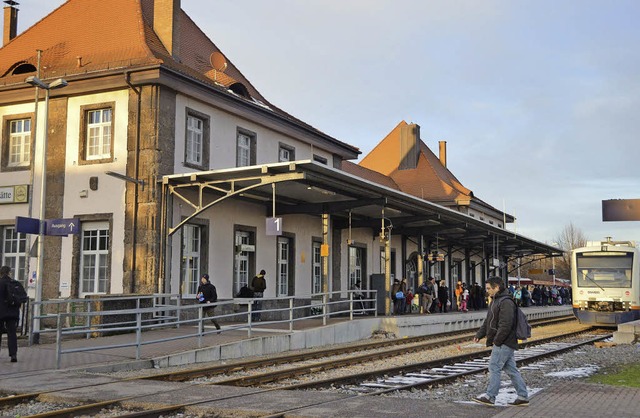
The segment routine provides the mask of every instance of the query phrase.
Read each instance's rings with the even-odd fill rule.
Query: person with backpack
[[[506,288],[502,278],[493,276],[486,280],[486,290],[492,301],[488,307],[487,315],[482,325],[477,332],[473,341],[477,343],[481,339],[486,337],[486,346],[492,348],[488,369],[489,373],[489,380],[486,393],[474,398],[473,401],[487,405],[494,405],[501,385],[501,371],[505,371],[510,378],[517,394],[517,398],[508,405],[525,406],[529,404],[527,387],[516,365],[514,354],[518,347],[516,332],[518,309],[509,292]]]
[[[432,282],[433,278],[429,277],[426,281],[421,284],[417,291],[419,295],[422,308],[422,312],[426,314],[431,314],[430,309],[433,302],[433,284]]]
[[[7,333],[8,349],[11,362],[17,362],[17,326],[20,316],[20,306],[28,300],[26,291],[20,282],[11,278],[9,275],[11,268],[3,265],[0,269],[0,329]],[[1,334],[0,332],[0,347],[1,345]]]
[[[197,299],[199,303],[204,304],[209,304],[217,302],[217,291],[214,285],[210,282],[208,274],[203,274],[201,278],[201,282],[197,290]],[[220,326],[215,319],[215,305],[211,305],[203,308],[203,312],[206,317],[214,317],[210,320],[215,326],[217,330],[220,330]]]

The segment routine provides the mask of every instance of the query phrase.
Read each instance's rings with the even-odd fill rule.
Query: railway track
[[[204,374],[226,373],[232,370],[249,370],[253,367],[263,367],[268,363],[274,364],[292,362],[292,356],[281,356],[280,358],[232,364],[224,367],[218,366],[195,370],[183,371],[179,373],[167,373],[157,376],[147,376],[142,379],[161,379],[173,381],[183,381],[188,378]],[[416,345],[412,349],[416,351],[423,350],[431,344],[431,347],[447,344],[455,344],[461,341],[468,341],[472,333],[466,333],[455,337],[445,338],[435,342],[425,341],[435,337],[420,337],[390,341],[382,341],[350,347],[349,351],[361,351],[365,349],[386,347],[404,343],[404,346],[384,350],[383,358],[389,356],[389,351],[407,353],[407,343]],[[245,377],[223,380],[214,384],[231,384],[235,380],[236,384],[243,386],[257,385],[289,378],[298,375],[338,367],[338,362],[331,360],[332,366],[319,364],[307,366],[306,372],[299,370],[280,373],[275,379],[273,372],[265,373],[261,376],[256,376],[252,379]],[[82,415],[94,414],[108,407],[132,402],[137,396],[131,396],[118,399],[65,408],[32,416],[37,417],[75,417]],[[36,401],[43,393],[34,393],[0,399],[0,406],[7,405],[13,405],[23,402]],[[319,350],[313,353],[299,354],[293,357],[300,359],[321,358],[331,353],[344,353],[344,349]],[[151,412],[138,412],[124,416],[158,416],[174,410],[186,407],[187,405],[165,407],[155,415]],[[304,388],[304,385],[288,385],[290,386],[261,389],[254,393],[267,392],[271,390],[294,389]],[[347,361],[341,362],[344,365],[367,361],[367,354],[360,356],[353,356],[351,362]],[[208,383],[190,383],[186,387],[205,385]],[[197,404],[212,401],[208,399],[192,403]],[[139,378],[123,379],[123,381],[136,380]],[[546,324],[559,320],[539,322]],[[272,375],[269,379],[265,375]],[[388,373],[387,369],[382,373]]]

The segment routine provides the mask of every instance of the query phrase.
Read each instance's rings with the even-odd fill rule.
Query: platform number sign
[[[282,235],[282,218],[267,218],[266,221],[266,235],[271,236],[278,236]]]

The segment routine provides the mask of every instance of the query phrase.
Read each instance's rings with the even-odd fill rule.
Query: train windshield
[[[622,288],[630,288],[631,284],[633,257],[633,253],[629,252],[620,252],[618,253],[588,253],[576,254],[577,280],[578,287]]]

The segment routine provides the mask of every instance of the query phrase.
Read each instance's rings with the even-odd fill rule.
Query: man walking
[[[7,333],[8,349],[11,362],[17,362],[17,326],[20,316],[20,306],[27,299],[25,290],[19,282],[12,279],[9,275],[11,268],[3,265],[0,269],[0,329]],[[17,299],[10,302],[9,293],[11,289],[18,290],[13,294]],[[0,332],[0,346],[1,344],[1,334]]]
[[[197,290],[197,298],[200,304],[211,304],[217,302],[217,290],[214,285],[210,282],[210,278],[208,274],[203,274],[200,281],[200,284]],[[209,305],[203,309],[203,314],[207,317],[212,317],[211,320],[217,330],[220,330],[220,326],[215,317],[215,305]]]
[[[516,366],[514,353],[518,346],[515,329],[516,321],[516,306],[508,291],[505,287],[503,279],[499,277],[488,277],[486,284],[486,291],[492,300],[488,308],[487,315],[482,325],[475,335],[474,343],[486,336],[486,346],[492,348],[489,364],[489,380],[486,393],[473,399],[476,402],[487,405],[494,405],[499,391],[501,380],[501,371],[504,370],[510,378],[517,393],[517,399],[508,405],[525,406],[529,404],[526,384]]]

